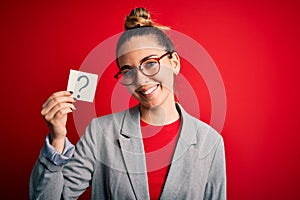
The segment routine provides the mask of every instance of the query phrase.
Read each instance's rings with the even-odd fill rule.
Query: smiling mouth
[[[159,84],[155,85],[145,90],[139,90],[138,92],[143,95],[143,96],[148,97],[152,96],[153,92],[159,87]]]

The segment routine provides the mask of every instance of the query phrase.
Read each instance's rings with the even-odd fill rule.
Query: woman
[[[124,111],[94,119],[87,128],[85,133],[75,147],[66,139],[66,128],[67,114],[77,108],[73,105],[75,101],[71,92],[64,91],[55,93],[44,103],[41,113],[45,119],[50,130],[38,160],[32,172],[30,184],[30,199],[68,199],[77,198],[85,191],[88,186],[92,185],[92,199],[226,199],[226,187],[225,162],[223,141],[220,135],[206,124],[194,118],[184,111],[180,104],[175,102],[173,90],[174,78],[180,71],[180,60],[170,40],[164,32],[165,27],[152,22],[148,11],[142,8],[133,9],[125,22],[125,31],[119,39],[116,50],[119,71],[115,76],[139,102],[139,105]]]

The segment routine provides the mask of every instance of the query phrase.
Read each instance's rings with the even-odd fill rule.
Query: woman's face
[[[131,85],[127,86],[128,91],[146,108],[152,108],[158,106],[162,106],[168,103],[173,103],[174,99],[173,91],[174,79],[174,74],[178,73],[180,68],[180,64],[178,55],[174,52],[171,59],[169,56],[164,56],[160,61],[160,68],[159,72],[155,75],[150,77],[145,75],[139,70],[137,70],[136,77],[135,81]],[[120,67],[127,65],[132,67],[136,67],[140,65],[140,61],[145,58],[149,56],[158,58],[159,57],[166,53],[166,52],[162,47],[158,45],[156,39],[150,36],[141,36],[139,37],[134,37],[124,43],[121,47],[118,54],[119,56],[118,61]]]

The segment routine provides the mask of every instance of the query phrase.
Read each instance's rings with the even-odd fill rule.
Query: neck
[[[173,98],[172,101],[166,104],[167,105],[156,106],[149,108],[146,107],[142,105],[140,105],[141,117],[142,120],[147,123],[152,125],[159,126],[169,124],[174,122],[179,119],[179,114],[176,108],[175,101]]]

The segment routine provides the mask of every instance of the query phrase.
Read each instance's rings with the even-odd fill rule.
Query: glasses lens
[[[125,85],[129,85],[133,83],[135,79],[136,75],[136,68],[131,68],[133,69],[128,69],[122,70],[122,71],[118,79],[121,83]]]
[[[120,73],[118,73],[117,77],[116,77],[121,84],[126,85],[131,85],[135,81],[137,73],[137,70],[140,70],[144,75],[148,76],[152,76],[156,75],[159,71],[160,70],[160,66],[159,59],[163,58],[161,57],[159,58],[150,58],[142,62],[139,68],[135,67],[131,68],[127,68],[123,69]]]
[[[144,61],[141,65],[141,69],[142,73],[144,73],[146,75],[150,76],[156,74],[159,70],[159,64],[158,60],[154,59],[150,59],[152,58],[149,59]]]

